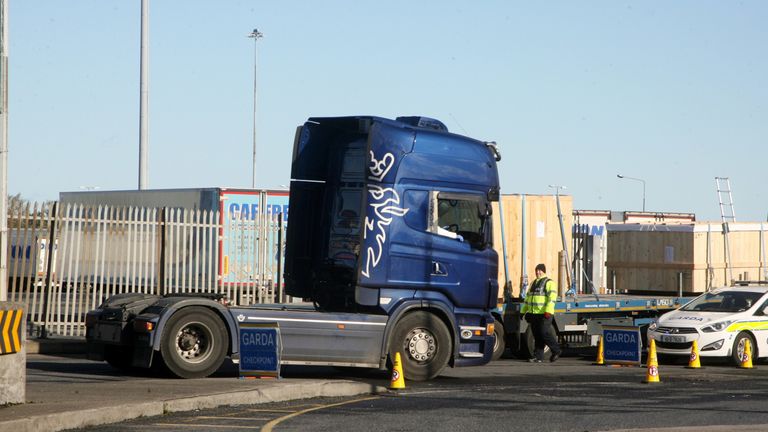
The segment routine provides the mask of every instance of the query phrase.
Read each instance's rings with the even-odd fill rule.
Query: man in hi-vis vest
[[[546,268],[544,264],[538,264],[535,268],[536,278],[529,288],[521,311],[531,327],[535,342],[534,356],[528,361],[538,363],[542,362],[545,346],[549,347],[551,351],[550,363],[556,361],[562,353],[560,348],[552,325],[557,297],[556,283],[546,276]]]

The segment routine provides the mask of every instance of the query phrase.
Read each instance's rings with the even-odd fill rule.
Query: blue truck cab
[[[491,203],[499,200],[498,153],[495,144],[450,133],[440,121],[421,117],[400,117],[394,120],[370,116],[329,118],[311,118],[297,129],[294,142],[284,276],[287,294],[307,300],[306,304],[261,305],[226,307],[214,299],[166,296],[155,301],[144,294],[133,303],[124,296],[89,313],[87,332],[93,358],[102,357],[109,361],[117,347],[132,346],[132,366],[149,366],[154,358],[164,362],[171,371],[182,377],[206,376],[216,370],[226,354],[238,360],[238,323],[278,322],[283,345],[281,364],[358,366],[385,368],[396,352],[401,353],[406,379],[423,380],[436,377],[445,366],[479,366],[490,361],[494,343],[494,320],[490,310],[496,308],[498,257],[492,246]],[[220,320],[194,329],[194,338],[221,339],[226,350],[199,361],[188,353],[190,346],[213,346],[181,340],[198,317],[189,310],[202,311]],[[115,307],[123,308],[121,330],[107,330],[105,316],[120,315],[110,311]],[[225,329],[206,332],[209,327]]]

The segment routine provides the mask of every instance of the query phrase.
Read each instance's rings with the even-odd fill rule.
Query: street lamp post
[[[626,176],[617,173],[617,177],[621,179],[625,179],[637,181],[641,182],[643,187],[642,210],[644,213],[645,211],[646,195],[646,183],[644,179],[637,178]]]
[[[259,38],[263,37],[263,33],[259,32],[257,29],[253,29],[252,33],[247,36],[254,40],[254,71],[253,94],[253,141],[252,158],[253,156],[252,165],[252,188],[256,189],[256,162],[257,140],[257,63],[258,55],[257,46],[258,46],[257,42]]]

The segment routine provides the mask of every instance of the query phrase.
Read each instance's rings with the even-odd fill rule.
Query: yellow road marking
[[[368,397],[347,401],[332,404],[322,405],[316,407],[310,408],[287,415],[273,420],[266,424],[261,428],[262,432],[272,432],[273,428],[280,423],[291,418],[314,411],[358,402],[362,402],[362,401],[379,399],[379,396],[371,396],[373,397]]]
[[[240,417],[220,416],[196,416],[195,419],[209,419],[218,420],[216,419],[223,420],[245,420],[243,421],[252,420],[261,420],[265,421],[271,419],[271,417]]]
[[[253,412],[257,412],[276,413],[292,413],[298,411],[294,409],[249,409],[246,411]]]
[[[260,426],[247,426],[225,425],[203,424],[186,424],[164,423],[154,423],[153,426],[166,427],[182,427],[189,428],[193,427],[216,428],[239,429],[255,429],[257,430],[261,428]]]

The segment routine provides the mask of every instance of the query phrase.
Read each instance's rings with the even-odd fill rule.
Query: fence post
[[[167,207],[163,207],[160,212],[160,249],[159,258],[158,281],[158,295],[163,295],[165,291],[165,264],[166,260],[165,256],[166,240],[166,235]]]
[[[51,274],[55,237],[56,224],[58,207],[58,202],[54,202],[49,219],[51,220],[49,235],[49,241],[47,247],[46,277],[43,296],[43,322],[40,337],[42,340],[47,338],[48,311],[49,307],[50,286],[52,274]]]

